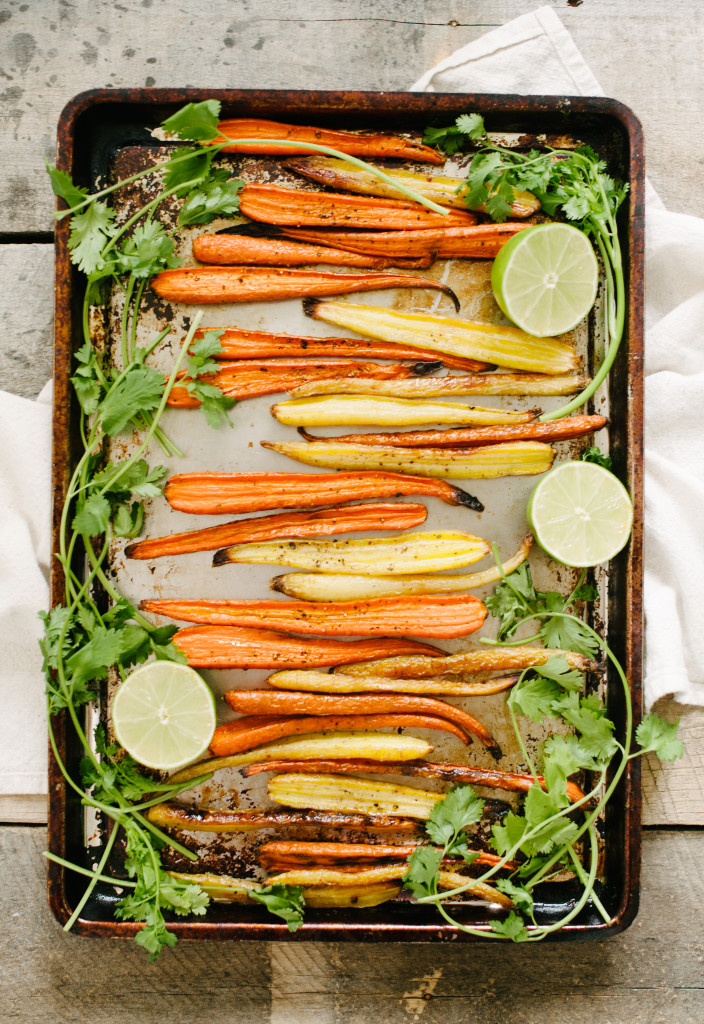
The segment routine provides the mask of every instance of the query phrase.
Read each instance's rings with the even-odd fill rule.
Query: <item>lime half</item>
[[[613,474],[597,465],[584,462],[570,462],[558,466],[545,475],[533,490],[527,509],[528,522],[540,547],[554,559],[566,565],[577,567],[593,566],[607,561],[613,557],[625,546],[631,533],[633,518],[633,505],[626,489]]]
[[[576,227],[561,223],[549,223],[528,228],[515,235],[502,247],[493,264],[491,281],[496,301],[506,316],[521,329],[535,336],[554,336],[574,328],[589,312],[595,301],[598,283],[598,264],[591,243],[586,235]]]
[[[179,768],[202,755],[211,741],[216,722],[215,700],[212,691],[197,672],[188,666],[167,661],[156,661],[139,668],[118,687],[112,702],[112,721],[117,740],[137,762],[154,769],[167,770]]]

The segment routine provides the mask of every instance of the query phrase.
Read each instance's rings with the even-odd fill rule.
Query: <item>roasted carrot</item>
[[[198,236],[193,242],[193,255],[196,260],[210,264],[251,264],[273,266],[297,266],[321,264],[382,270],[393,266],[419,269],[430,265],[432,258],[430,254],[406,260],[401,264],[388,257],[371,255],[340,249],[324,244],[309,245],[285,239],[265,237],[254,237],[244,232],[234,232]]]
[[[213,142],[230,140],[224,148],[225,152],[255,153],[277,155],[307,154],[311,151],[304,148],[298,149],[288,146],[277,146],[275,140],[285,140],[327,146],[353,156],[403,159],[440,165],[444,163],[446,158],[436,150],[417,141],[403,136],[382,133],[352,132],[302,126],[261,119],[230,119],[219,122],[218,129],[222,136]],[[264,142],[251,144],[236,141],[240,139],[260,139]]]
[[[381,661],[345,666],[344,675],[379,675],[400,678],[418,678],[431,677],[441,674],[461,674],[488,671],[519,670],[545,664],[552,656],[561,655],[565,657],[570,667],[583,671],[593,670],[594,663],[582,655],[573,652],[556,649],[523,646],[508,648],[471,648],[456,654],[434,659],[407,657],[385,659]]]
[[[283,671],[275,673],[267,679],[267,685],[277,689],[326,693],[396,692],[426,695],[460,696],[483,696],[500,692],[510,688],[518,682],[519,675],[489,678],[484,680],[470,680],[460,677],[444,677],[425,679],[396,679],[380,676],[369,677],[347,676],[341,673],[311,671]],[[385,761],[389,758],[378,758]]]
[[[393,832],[417,834],[423,831],[423,823],[399,816],[352,814],[333,811],[306,810],[300,811],[291,810],[261,809],[232,811],[195,809],[172,803],[162,803],[149,808],[148,815],[150,821],[160,827],[219,833],[268,829],[280,830],[289,826],[308,826],[317,828],[350,829],[367,832]]]
[[[217,727],[209,748],[214,756],[225,756],[254,748],[286,736],[309,732],[370,731],[383,728],[413,728],[443,731],[452,734],[464,744],[468,742],[467,734],[449,719],[427,714],[390,713],[386,714],[339,715],[329,716],[248,716]]]
[[[435,352],[418,347],[369,339],[304,336],[297,336],[259,331],[251,331],[232,327],[225,329],[220,337],[221,351],[214,354],[213,358],[226,360],[239,359],[283,358],[299,356],[331,358],[338,357],[425,360],[456,369],[475,371],[484,369],[488,364],[474,360]],[[196,331],[196,339],[202,337],[208,328]]]
[[[584,436],[604,427],[608,421],[604,416],[579,415],[555,421],[483,426],[473,428],[403,432],[356,434],[336,436],[334,441],[362,445],[377,445],[416,448],[474,447],[510,441],[535,440],[552,442]],[[297,432],[310,441],[331,440],[311,435],[302,427]]]
[[[273,840],[262,845],[259,849],[257,856],[259,863],[266,869],[270,871],[285,862],[298,866],[305,866],[314,863],[334,863],[342,869],[346,860],[354,861],[350,868],[387,859],[398,860],[406,858],[417,848],[416,844],[407,845],[308,841],[294,840]],[[484,851],[475,851],[479,854],[473,863],[480,865],[492,866],[500,862],[501,858],[496,854]]]
[[[318,363],[304,359],[293,360],[241,361],[229,363],[220,363],[217,372],[204,375],[200,378],[233,398],[239,400],[287,391],[306,383],[317,382],[334,377],[363,376],[366,380],[404,378],[413,374],[413,368],[400,364],[383,364],[345,360],[334,360]],[[190,395],[187,389],[177,384],[169,394],[168,405],[175,407],[195,407],[201,404],[198,399]],[[425,364],[415,364],[419,370]]]
[[[194,667],[215,668],[299,668],[329,666],[362,660],[403,654],[420,653],[431,655],[444,653],[433,647],[401,638],[364,640],[349,642],[328,639],[304,640],[275,631],[227,626],[200,625],[179,630],[172,639]]]
[[[364,197],[342,193],[318,192],[261,184],[246,184],[240,192],[240,212],[252,220],[271,224],[293,226],[319,226],[387,230],[402,230],[422,228],[443,228],[469,226],[475,223],[476,217],[469,212],[453,210],[447,214],[433,212],[413,202]]]
[[[390,714],[428,714],[454,722],[469,735],[474,735],[497,756],[501,756],[498,745],[486,727],[476,719],[448,702],[427,697],[404,694],[378,694],[372,693],[353,695],[283,692],[259,689],[255,690],[230,690],[225,693],[225,699],[233,711],[247,715],[319,715],[324,716],[343,715]]]
[[[360,601],[329,602],[241,600],[143,600],[139,606],[142,610],[181,621],[282,630],[305,635],[374,636],[407,635],[434,638],[455,638],[468,635],[481,627],[486,616],[486,608],[479,599],[471,595],[445,595],[429,597],[394,597]]]
[[[516,773],[437,762],[420,761],[414,762],[382,763],[364,760],[339,761],[334,759],[316,760],[285,760],[281,759],[252,764],[241,771],[247,777],[265,772],[300,772],[310,774],[335,774],[360,773],[432,778],[455,784],[465,784],[513,792],[527,792],[536,780],[530,774]],[[580,800],[585,794],[576,783],[567,781],[567,795],[572,802]],[[545,779],[541,776],[537,776],[540,786],[545,789]]]
[[[163,492],[170,505],[177,510],[197,514],[235,514],[281,508],[306,508],[328,505],[339,505],[346,502],[368,498],[397,497],[405,495],[425,495],[437,497],[450,505],[463,505],[477,511],[483,511],[483,505],[475,498],[459,488],[442,480],[403,474],[379,472],[316,473],[244,473],[240,474],[208,473],[181,474],[170,478]]]
[[[169,301],[196,304],[229,303],[284,300],[294,298],[326,296],[393,288],[428,288],[438,290],[447,295],[459,312],[459,301],[450,287],[430,278],[394,273],[341,273],[288,269],[277,267],[228,266],[203,268],[195,267],[166,270],[156,275],[152,280],[151,285],[156,294]]]
[[[493,259],[509,239],[529,225],[522,223],[508,222],[499,224],[467,224],[463,226],[447,226],[390,231],[340,231],[323,229],[282,227],[282,234],[298,243],[304,243],[314,246],[331,246],[338,250],[370,257],[416,259],[454,258],[459,257],[470,258]]]
[[[146,559],[218,549],[227,545],[279,539],[285,537],[300,538],[361,531],[407,529],[425,522],[427,515],[427,507],[418,503],[372,503],[341,508],[304,512],[289,512],[252,519],[239,520],[213,527],[144,540],[128,546],[124,554],[131,558]]]

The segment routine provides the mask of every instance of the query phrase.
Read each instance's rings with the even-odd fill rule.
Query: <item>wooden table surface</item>
[[[3,909],[0,937],[0,1022],[77,1022],[145,1024],[156,1020],[296,1024],[365,1022],[599,1024],[699,1024],[704,1018],[704,926],[699,905],[704,899],[704,813],[703,712],[664,700],[658,709],[669,717],[682,716],[685,758],[669,767],[650,759],[645,766],[644,863],[640,917],[627,933],[604,942],[530,947],[322,944],[183,944],[151,965],[133,944],[65,936],[48,913],[44,891],[44,798],[0,798],[0,905]],[[53,160],[55,123],[65,102],[81,90],[107,86],[169,86],[403,89],[439,60],[490,29],[536,8],[536,0],[293,0],[289,5],[247,0],[0,0],[0,388],[33,398],[51,374],[52,199],[43,170],[43,156]],[[688,0],[552,0],[556,10],[607,93],[629,104],[644,123],[649,178],[670,210],[704,215],[701,45],[704,40],[704,12]]]

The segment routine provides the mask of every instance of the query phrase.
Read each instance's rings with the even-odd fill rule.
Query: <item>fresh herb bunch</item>
[[[135,938],[153,957],[177,939],[167,928],[164,911],[179,915],[204,913],[210,899],[197,885],[178,881],[162,869],[160,850],[167,845],[194,862],[197,856],[152,824],[142,811],[208,779],[208,774],[180,785],[158,784],[98,731],[93,745],[85,733],[81,709],[97,697],[97,686],[113,668],[123,678],[128,670],[151,656],[181,662],[186,659],[171,641],[177,627],[154,627],[116,589],[106,573],[106,561],[112,538],[138,536],[144,520],[143,500],[159,496],[167,471],[162,465],[150,468],[143,456],[153,438],[169,457],[182,454],[158,426],[170,393],[176,382],[198,400],[211,426],[229,422],[227,413],[235,401],[200,378],[218,369],[213,357],[221,350],[219,330],[194,340],[201,315],[193,320],[168,380],[147,361],[171,329],[167,327],[144,348],[137,345],[137,331],[144,290],[151,275],[179,265],[173,235],[158,219],[163,202],[172,198],[181,202],[176,229],[237,213],[242,182],[213,160],[230,141],[218,132],[219,102],[210,100],[185,106],[161,125],[169,136],[192,144],[176,147],[171,157],[93,193],[75,184],[67,172],[47,165],[53,191],[68,207],[56,213],[58,221],[70,217],[69,251],[71,260],[87,277],[82,316],[83,344],[76,353],[72,384],[80,409],[80,429],[83,451],[68,485],[62,514],[57,558],[65,576],[64,602],[42,616],[46,628],[40,644],[44,659],[50,740],[55,758],[69,786],[86,806],[91,806],[113,824],[95,872],[46,853],[47,858],[91,879],[65,928],[72,928],[98,881],[132,891],[117,903],[116,916],[146,923]],[[120,338],[121,366],[112,366],[91,341],[91,307],[106,303],[110,284],[123,293]],[[162,191],[121,223],[107,200],[111,194],[141,178],[160,173]],[[297,887],[263,886],[250,894],[295,930],[302,923],[303,897]],[[53,715],[65,710],[84,754],[79,781],[73,778],[62,760],[55,737]],[[134,455],[114,462],[106,456],[111,439],[135,430],[145,432]],[[116,880],[104,873],[119,832],[125,837],[127,879]],[[284,142],[276,143],[341,157],[390,182],[386,173],[328,147]],[[443,214],[447,211],[403,186],[407,196]],[[82,551],[89,566],[84,578],[74,568]],[[267,140],[247,140],[264,146]]]
[[[479,882],[495,882],[497,888],[511,898],[516,908],[502,921],[492,923],[488,936],[520,942],[541,940],[573,920],[590,901],[607,924],[611,920],[596,891],[598,856],[596,821],[614,792],[629,760],[652,750],[662,761],[680,758],[684,749],[677,737],[677,723],[668,723],[652,712],[643,719],[634,733],[639,749],[632,752],[632,712],[628,682],[616,656],[592,628],[568,610],[578,600],[592,600],[597,594],[581,578],[571,596],[535,591],[526,563],[502,581],[485,604],[500,621],[500,635],[512,637],[521,624],[536,620],[541,626],[532,639],[542,639],[545,645],[592,656],[601,650],[613,665],[622,685],[626,709],[625,741],[622,745],[598,695],[582,696],[583,673],[571,668],[565,654],[553,655],[545,664],[522,672],[507,701],[511,721],[522,756],[534,780],[527,792],[521,814],[510,812],[492,828],[492,844],[501,860],[480,876],[455,889],[439,892],[439,867],[444,856],[463,854],[462,831],[481,818],[481,803],[468,785],[456,787],[435,807],[425,829],[430,843],[417,848],[409,859],[409,869],[404,881],[421,903],[433,903],[447,922],[467,933],[486,938],[487,932],[458,923],[443,904],[449,897],[463,893]],[[534,887],[565,870],[573,871],[582,889],[570,910],[558,921],[545,926],[536,919],[533,901]],[[518,720],[519,716],[538,722],[553,718],[555,727],[543,746],[540,775],[527,750]],[[567,778],[579,771],[591,774],[592,789],[576,801],[567,794]],[[511,878],[495,879],[495,875],[517,857],[523,858]],[[525,638],[507,643],[525,644]]]
[[[510,214],[515,189],[529,190],[540,200],[543,209],[550,217],[559,214],[589,235],[603,261],[606,277],[605,311],[606,351],[601,364],[591,383],[578,395],[559,410],[541,415],[542,420],[561,418],[584,405],[606,378],[613,364],[624,332],[626,305],[626,289],[616,215],[628,192],[628,184],[618,181],[607,173],[606,163],[588,145],[569,150],[547,147],[523,153],[495,144],[487,134],[483,119],[477,112],[458,116],[454,125],[447,128],[428,128],[423,137],[424,143],[438,146],[453,155],[469,141],[479,147],[469,164],[467,182],[459,190],[470,209],[483,208],[495,221],[504,222]]]

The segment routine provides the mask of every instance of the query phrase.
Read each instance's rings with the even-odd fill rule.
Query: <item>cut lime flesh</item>
[[[558,335],[574,328],[589,312],[595,301],[598,284],[598,264],[590,241],[584,233],[572,225],[553,223],[534,226],[516,234],[502,248],[493,263],[491,281],[497,303],[508,318],[524,331],[539,337]]]
[[[216,712],[213,693],[198,673],[188,666],[166,661],[159,661],[145,665],[130,675],[118,688],[112,701],[112,723],[118,743],[138,762],[148,767],[161,770],[171,770],[184,766],[199,757],[207,750],[215,728]]]
[[[558,466],[543,477],[533,490],[527,509],[527,517],[537,543],[553,558],[563,564],[575,567],[586,567],[600,564],[613,558],[627,543],[632,529],[633,511],[631,500],[625,488],[613,474],[594,464],[582,462],[572,462]]]

